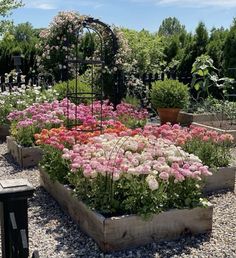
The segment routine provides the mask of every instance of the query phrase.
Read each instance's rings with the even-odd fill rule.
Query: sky
[[[204,22],[209,30],[213,27],[222,27],[229,28],[232,23],[234,17],[236,17],[236,0],[23,0],[25,6],[14,11],[11,17],[16,24],[24,22],[29,22],[36,28],[48,27],[54,16],[60,11],[78,11],[80,14],[93,16],[110,25],[115,25],[120,27],[124,27],[137,30],[146,29],[152,32],[156,32],[162,21],[168,17],[177,17],[181,23],[185,25],[186,29],[193,32],[200,21]]]

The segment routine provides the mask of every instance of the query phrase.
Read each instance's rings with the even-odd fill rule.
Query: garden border
[[[37,146],[33,147],[23,147],[18,144],[12,136],[7,136],[7,147],[8,151],[21,168],[27,168],[32,167],[38,165],[39,161],[43,158],[42,157],[43,152],[41,148]]]
[[[222,114],[218,113],[210,113],[210,112],[198,114],[194,113],[190,113],[182,111],[180,111],[177,122],[178,121],[181,125],[191,125],[191,123],[198,123],[206,121],[213,121],[222,117]],[[223,117],[225,117],[224,115]]]
[[[214,174],[211,176],[207,176],[205,179],[205,183],[203,186],[203,192],[206,193],[211,193],[224,190],[228,190],[233,191],[235,190],[236,174],[236,167],[223,167],[219,168],[215,168],[217,169],[210,168],[210,171]]]
[[[106,218],[100,214],[93,211],[87,207],[84,203],[80,201],[73,194],[73,190],[67,186],[62,185],[57,181],[54,182],[50,179],[48,174],[40,167],[40,183],[54,198],[65,212],[69,214],[75,222],[79,224],[81,229],[88,235],[94,239],[95,241],[104,252],[116,251],[139,246],[149,243],[157,241],[177,239],[187,234],[197,234],[210,232],[212,229],[212,224],[213,206],[210,204],[207,208],[198,207],[191,209],[172,210],[153,215],[151,218],[145,220],[139,216],[133,215],[128,215]]]

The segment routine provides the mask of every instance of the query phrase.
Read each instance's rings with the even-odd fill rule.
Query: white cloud
[[[93,9],[97,9],[103,7],[104,5],[103,0],[41,0],[23,0],[23,1],[25,4],[25,8],[30,8],[47,10],[58,9],[75,9],[81,7],[89,7]]]
[[[218,7],[229,8],[236,7],[236,0],[130,0],[134,2],[145,3],[152,3],[156,5],[174,6],[191,7]]]
[[[58,7],[55,3],[55,1],[51,0],[53,1],[38,1],[26,0],[28,1],[24,1],[25,5],[25,8],[30,8],[46,10],[50,10],[57,9]]]

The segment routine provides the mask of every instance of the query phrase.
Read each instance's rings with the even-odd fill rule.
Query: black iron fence
[[[136,76],[141,79],[144,84],[149,86],[149,88],[151,88],[151,84],[155,81],[160,80],[164,81],[163,80],[166,78],[170,79],[179,80],[179,81],[184,83],[185,84],[190,84],[192,79],[192,77],[190,76],[178,76],[177,73],[171,72],[163,72],[159,73],[146,73]]]

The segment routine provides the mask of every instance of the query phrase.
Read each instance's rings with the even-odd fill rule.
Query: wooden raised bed
[[[181,110],[178,116],[178,120],[177,120],[181,125],[185,125],[189,126],[190,124],[195,122],[197,123],[207,121],[222,120],[222,117],[225,118],[225,115],[222,116],[222,114],[216,113],[204,113],[200,114],[190,113],[182,111]]]
[[[105,217],[91,210],[87,206],[72,195],[73,191],[67,186],[62,185],[57,181],[53,182],[45,172],[40,168],[40,175],[41,184],[54,198],[58,202],[62,209],[70,215],[74,221],[78,223],[83,231],[96,241],[100,248],[105,252],[117,251],[120,250],[135,247],[156,241],[176,239],[185,235],[186,234],[197,234],[210,232],[212,228],[212,222],[213,206],[209,204],[209,207],[205,208],[198,207],[193,209],[171,210],[154,215],[147,220],[135,215],[129,215],[105,218]]]
[[[7,136],[7,145],[8,151],[12,156],[17,163],[18,163],[20,167],[25,168],[36,166],[42,158],[42,150],[38,147],[23,147],[17,144],[13,137],[9,136]]]
[[[193,124],[197,126],[205,128],[209,130],[213,130],[219,133],[224,134],[231,134],[234,138],[234,143],[236,143],[236,130],[232,129],[234,130],[225,130],[220,128],[214,127],[207,125],[206,125],[202,123],[198,123],[194,122]]]
[[[0,139],[1,141],[5,141],[7,136],[9,136],[10,132],[9,133],[10,127],[9,125],[0,125]]]
[[[213,169],[211,169],[211,170],[213,174],[214,175],[206,177],[204,186],[203,187],[203,192],[206,193],[215,192],[223,190],[228,190],[233,191],[235,190],[236,172],[236,167],[223,167],[215,170]]]

